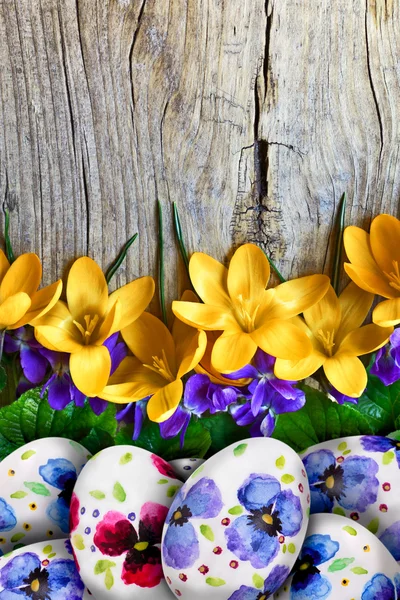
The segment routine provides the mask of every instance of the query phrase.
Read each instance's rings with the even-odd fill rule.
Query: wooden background
[[[248,240],[258,243],[274,258],[285,277],[329,270],[332,245],[329,241],[341,193],[348,192],[347,222],[367,226],[372,216],[383,210],[397,216],[400,181],[399,141],[400,133],[400,0],[0,0],[0,199],[11,212],[12,241],[16,252],[36,251],[42,257],[46,284],[60,276],[72,258],[88,253],[106,268],[129,236],[138,231],[140,235],[114,284],[120,285],[138,275],[156,274],[157,243],[156,200],[163,202],[165,220],[167,297],[170,301],[182,286],[182,267],[172,233],[172,201],[178,204],[188,251],[203,250],[224,261],[234,246]]]

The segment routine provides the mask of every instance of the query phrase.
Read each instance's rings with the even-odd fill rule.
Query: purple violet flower
[[[246,403],[231,407],[231,413],[237,424],[241,426],[251,425],[250,434],[255,437],[259,436],[270,437],[275,427],[276,415],[288,412],[295,412],[305,405],[305,395],[303,391],[294,387],[296,382],[278,379],[274,375],[274,367],[276,359],[259,349],[256,353],[252,365],[248,365],[238,371],[224,376],[232,379],[247,378],[254,379],[248,386],[248,390],[251,395],[251,400]]]
[[[21,393],[40,383],[44,378],[49,364],[46,358],[41,353],[42,346],[37,341],[34,337],[32,328],[21,327],[5,334],[4,345],[4,351],[8,354],[13,354],[18,352],[21,366],[23,372],[24,380],[20,382],[21,386],[18,391],[22,390]]]
[[[354,398],[341,393],[337,389],[330,385],[329,390],[328,397],[331,396],[338,404],[342,405],[346,402],[352,403],[353,404],[357,404],[358,402],[358,398]]]
[[[385,386],[391,385],[392,384],[400,379],[400,329],[396,329],[390,337],[389,343],[377,351],[376,357],[373,365],[370,371],[371,374],[377,376]]]
[[[147,409],[147,403],[150,397],[149,396],[141,400],[130,403],[117,413],[115,418],[118,422],[133,423],[134,427],[132,438],[134,441],[138,439],[140,435],[145,418]]]

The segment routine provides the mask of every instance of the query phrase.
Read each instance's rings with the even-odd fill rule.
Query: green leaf
[[[6,253],[7,258],[10,263],[13,263],[15,260],[15,256],[12,247],[9,230],[10,226],[9,210],[4,207],[3,204],[3,209],[5,217],[5,229],[4,233]],[[8,182],[6,182],[6,194],[8,190]]]
[[[339,287],[342,264],[343,238],[345,223],[346,195],[344,192],[340,201],[338,214],[336,226],[336,239],[334,255],[332,279],[332,286],[338,296],[339,294]]]
[[[342,405],[332,402],[324,393],[303,384],[298,386],[306,393],[306,405],[297,412],[279,415],[273,437],[282,441],[292,447],[295,451],[300,452],[315,444],[337,438],[358,435],[364,435],[373,433],[368,421],[365,416],[354,410],[353,406]]]
[[[329,565],[328,570],[328,572],[336,572],[342,570],[354,562],[355,558],[342,558],[340,559],[335,560]]]
[[[108,569],[116,566],[116,563],[112,561],[105,559],[101,560],[98,560],[95,565],[94,568],[94,574],[100,574],[104,572]]]
[[[400,430],[396,430],[398,431],[394,431],[388,434],[387,437],[388,437],[395,440],[400,441]]]
[[[111,569],[107,569],[106,571],[105,580],[105,585],[107,590],[110,590],[114,584],[114,578]]]
[[[3,391],[7,383],[7,373],[3,365],[0,365],[0,392]]]
[[[174,201],[173,206],[174,225],[175,233],[178,243],[181,256],[185,266],[185,268],[190,280],[189,267],[189,263],[188,254],[184,243],[181,225],[179,216],[178,209]]]
[[[291,543],[289,543],[288,546],[288,552],[292,554],[294,554],[296,550],[295,544]]]
[[[284,456],[282,455],[277,459],[275,463],[277,468],[279,469],[283,469],[285,465],[286,461]]]
[[[341,507],[337,506],[333,508],[332,512],[335,514],[343,516],[346,516],[346,512]]]
[[[391,463],[395,456],[394,452],[392,451],[387,451],[383,454],[382,459],[382,461],[383,465],[387,465]]]
[[[400,416],[400,381],[386,387],[377,377],[370,375],[368,379],[368,384],[366,390],[359,400],[357,405],[353,408],[367,418],[372,430],[373,434],[382,435],[386,435],[393,431],[394,428],[397,428],[396,421]]]
[[[85,549],[85,545],[83,540],[83,536],[79,534],[75,534],[72,536],[72,540],[75,547],[79,550],[83,550]]]
[[[281,478],[281,482],[287,484],[288,484],[292,483],[295,479],[296,478],[292,475],[288,474],[284,474]]]
[[[136,233],[126,242],[121,251],[117,257],[110,266],[107,270],[105,277],[108,285],[112,278],[125,259],[128,250],[138,237],[138,233]]]
[[[166,493],[167,495],[167,497],[172,498],[174,497],[178,489],[180,489],[180,486],[174,485],[173,486],[169,486]]]
[[[235,457],[238,457],[244,454],[248,446],[248,444],[241,444],[234,448],[233,452]]]
[[[350,569],[351,571],[352,572],[357,575],[363,575],[368,574],[368,571],[365,569],[361,567],[354,567]]]
[[[228,510],[228,513],[232,515],[239,515],[243,513],[243,508],[241,507],[243,506],[237,505]]]
[[[164,250],[163,227],[163,215],[161,202],[159,200],[157,201],[158,207],[158,273],[159,295],[160,304],[163,321],[166,326],[168,326],[166,309],[165,300],[165,285],[164,262]]]
[[[46,497],[51,495],[50,491],[45,485],[38,482],[24,482],[25,487],[26,487],[34,493],[41,496],[45,496]]]
[[[202,418],[200,422],[202,427],[209,431],[211,438],[211,443],[206,456],[210,456],[232,444],[249,438],[250,436],[248,427],[241,427],[237,425],[231,415],[225,412],[221,412],[209,417]],[[203,456],[193,454],[192,456],[198,456],[202,458]]]
[[[353,536],[357,536],[357,530],[350,526],[345,526],[341,528],[348,533]]]
[[[264,587],[264,580],[259,574],[255,573],[254,573],[252,577],[253,585],[258,589],[260,589]]]
[[[367,529],[372,533],[375,535],[377,532],[379,528],[379,519],[378,517],[374,517],[367,526]]]
[[[120,458],[119,463],[120,465],[124,465],[132,461],[133,455],[132,457],[132,453],[128,452],[127,452]]]
[[[167,479],[161,479],[156,482],[159,484],[165,484],[169,482]]]
[[[122,485],[118,482],[116,482],[113,489],[113,497],[118,501],[122,503],[126,500],[126,493]]]
[[[89,492],[89,494],[94,498],[98,500],[101,500],[105,498],[106,497],[105,493],[104,493],[99,490],[94,490]]]
[[[201,525],[200,526],[200,531],[203,536],[207,539],[212,542],[215,540],[215,537],[213,532],[210,526],[203,524]]]
[[[13,535],[10,539],[11,542],[14,543],[18,542],[19,541],[25,537],[25,533],[20,532],[22,533],[17,533]]]
[[[207,577],[206,580],[206,584],[207,584],[214,587],[219,587],[225,585],[226,583],[223,579],[214,577]]]
[[[36,454],[36,451],[32,450],[30,450],[25,452],[21,455],[21,459],[23,460],[26,460],[30,458],[31,457]]]
[[[10,497],[16,499],[20,499],[25,498],[28,494],[27,492],[21,491],[17,491],[10,495]]]

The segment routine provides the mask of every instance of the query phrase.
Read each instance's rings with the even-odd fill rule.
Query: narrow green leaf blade
[[[110,266],[106,272],[105,279],[106,277],[107,284],[109,284],[114,275],[121,265],[125,259],[128,251],[132,244],[134,243],[138,236],[138,233],[135,233],[125,244],[117,257],[114,261]]]

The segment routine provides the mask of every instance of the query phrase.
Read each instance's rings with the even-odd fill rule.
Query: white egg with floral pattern
[[[69,508],[72,492],[78,475],[91,455],[82,445],[64,438],[50,437],[33,441],[14,451],[0,463],[0,556],[16,548],[40,541],[67,537],[69,533]]]
[[[388,549],[396,560],[400,562],[400,442],[386,437],[365,435],[342,438],[325,442],[311,447],[301,455],[309,479],[311,500],[311,513],[332,513],[342,515],[360,523],[374,533]]]
[[[399,566],[385,547],[372,533],[358,523],[352,522],[347,517],[331,514],[313,514],[310,519],[307,535],[291,576],[275,594],[275,600],[335,600],[341,599],[376,600],[400,600],[400,579]]]
[[[59,540],[41,542],[13,551],[6,556],[0,557],[0,598],[6,600],[88,600],[93,597],[87,590],[79,575],[72,553],[72,549],[69,540]]]
[[[131,600],[135,598],[157,600],[172,599],[162,571],[160,546],[162,529],[171,502],[182,484],[169,464],[160,458],[143,449],[130,446],[114,446],[101,451],[88,462],[77,481],[71,503],[71,541],[82,579],[97,600]]]
[[[256,598],[270,597],[287,577],[296,560],[306,533],[309,508],[309,491],[307,477],[300,459],[291,448],[279,441],[268,438],[253,438],[229,446],[208,460],[191,475],[173,501],[163,530],[162,551],[163,568],[168,584],[176,597],[197,600],[207,597],[222,600],[247,598],[240,593],[243,587]]]

